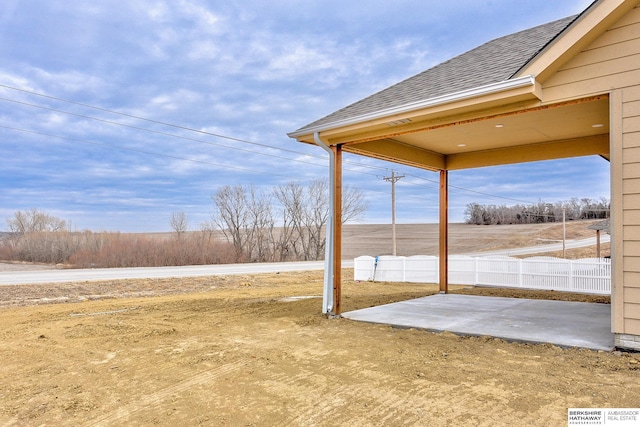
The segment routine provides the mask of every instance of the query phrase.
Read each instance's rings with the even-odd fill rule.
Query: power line
[[[0,97],[0,100],[11,102],[31,107],[69,115],[77,117],[96,121],[108,124],[115,125],[156,134],[169,137],[192,141],[215,146],[219,146],[230,149],[255,154],[255,151],[208,141],[160,131],[113,121],[75,113],[53,108],[11,99]],[[297,159],[291,159],[267,153],[260,153],[258,154],[287,160],[292,160],[297,161]],[[284,149],[280,149],[283,151],[289,152],[310,157],[315,157],[305,153]],[[252,143],[263,147],[276,148],[274,147],[270,147],[264,144]],[[246,142],[246,141],[237,140],[237,141]]]
[[[503,196],[500,196],[492,194],[466,188],[449,184],[449,188],[485,196],[492,198],[508,200],[523,203],[534,204],[534,202],[517,199]],[[430,182],[436,185],[440,185],[438,181],[411,174],[407,174],[408,176]]]
[[[63,102],[96,110],[148,122],[206,135],[254,145],[272,149],[276,149],[296,154],[306,155],[306,153],[271,146],[235,137],[196,129],[185,126],[147,118],[117,111],[65,99],[35,92],[6,85],[0,84],[1,87],[61,102]],[[12,102],[21,102],[4,98],[0,98]],[[81,117],[99,120],[88,116],[81,116]],[[74,114],[62,111],[52,110],[69,114]],[[109,123],[123,125],[117,122],[109,122]],[[29,104],[25,104],[42,108],[46,108]]]
[[[67,136],[63,136],[37,131],[12,127],[8,126],[0,125],[0,128],[26,133],[56,138],[71,141],[94,145],[101,146],[150,155],[202,164],[224,168],[259,174],[271,175],[272,176],[290,178],[289,176],[285,175],[275,174],[262,171],[258,171],[243,167],[226,165],[207,161],[171,155],[145,150],[138,149],[100,142],[81,139]]]
[[[210,132],[185,126],[135,115],[66,99],[8,85],[0,84],[0,87],[48,99],[125,117],[205,135],[253,145],[273,150],[273,149],[313,158],[326,159],[326,156],[311,155],[303,152],[272,146],[222,134]],[[268,153],[258,152],[237,147],[155,130],[94,117],[16,100],[0,97],[0,100],[69,115],[110,124],[161,135],[230,149],[239,151],[308,164],[316,164],[299,159],[292,159]],[[517,202],[533,204],[532,202],[487,193],[462,187],[450,185],[451,189],[482,195],[487,197],[508,200]],[[355,162],[345,161],[345,163],[371,169],[389,169]],[[412,177],[439,185],[437,181],[411,174],[407,174]],[[365,172],[353,170],[349,172],[371,175]],[[142,150],[136,150],[142,153],[149,153]]]
[[[147,132],[168,137],[197,142],[209,145],[222,147],[237,151],[266,156],[274,158],[317,166],[317,164],[300,159],[294,158],[289,158],[267,153],[255,151],[227,145],[170,133],[155,130],[94,117],[53,108],[11,99],[0,97],[0,100],[11,102],[26,106],[64,114],[109,124]],[[303,152],[275,147],[231,137],[224,137],[237,141],[287,152],[304,156],[310,158],[314,158],[326,160],[329,156],[320,156],[308,154]],[[344,161],[345,163],[373,169],[378,168],[370,165],[365,165],[355,162]],[[218,135],[187,128],[175,125],[172,126],[214,136]],[[362,174],[373,175],[365,172],[349,169],[345,169],[348,171]]]

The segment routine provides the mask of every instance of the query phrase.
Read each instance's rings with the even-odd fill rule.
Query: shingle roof
[[[549,43],[576,19],[576,15],[545,24],[495,39],[361,100],[339,110],[303,127],[294,133],[318,126],[349,119],[403,105],[507,80],[511,78]]]

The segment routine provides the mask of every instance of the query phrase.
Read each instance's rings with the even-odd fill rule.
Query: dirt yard
[[[328,319],[321,315],[322,272],[169,280],[157,280],[0,287],[0,379],[0,426],[119,426],[123,425],[198,426],[369,426],[373,425],[466,426],[566,426],[568,407],[640,407],[640,354],[564,349],[549,345],[511,343],[487,337],[461,337],[451,334],[399,329],[338,319]],[[344,311],[436,293],[434,285],[362,283],[345,280],[343,285]],[[512,296],[561,297],[583,300],[582,296],[491,290]]]

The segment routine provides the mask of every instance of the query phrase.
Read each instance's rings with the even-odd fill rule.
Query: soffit
[[[516,163],[551,158],[598,155],[608,158],[608,143],[591,146],[588,142],[599,136],[599,141],[604,141],[609,132],[609,96],[603,95],[590,98],[570,101],[564,103],[503,112],[492,111],[488,114],[448,122],[440,121],[418,127],[416,123],[408,122],[389,127],[388,133],[374,138],[360,138],[355,133],[350,140],[342,140],[343,150],[377,158],[394,159],[394,153],[401,151],[403,155],[398,162],[428,169],[447,168],[447,159],[462,155],[485,153],[498,153],[493,161],[490,156],[479,157],[482,163],[475,166],[484,166],[509,162]],[[518,148],[517,154],[510,155],[505,150]],[[466,167],[474,167],[473,163],[465,163]],[[570,139],[572,144],[560,145]],[[586,140],[584,146],[578,142],[582,139]],[[540,151],[549,150],[547,156]]]
[[[419,148],[425,149],[446,155],[472,151],[478,151],[576,138],[608,133],[609,128],[608,109],[608,96],[593,101],[539,108],[501,115],[500,114],[451,124],[440,125],[420,131],[396,136],[391,139]],[[600,123],[601,127],[592,127]]]

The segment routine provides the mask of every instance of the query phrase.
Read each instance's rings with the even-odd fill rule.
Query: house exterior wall
[[[543,83],[543,102],[551,104],[569,99],[575,99],[597,94],[610,94],[610,126],[612,226],[612,329],[615,334],[616,347],[640,349],[640,7],[637,6],[547,80]]]
[[[635,7],[619,21],[548,79],[542,83],[543,87],[543,102],[549,104],[571,99],[581,98],[592,95],[607,93],[614,89],[632,87],[640,83],[640,7]]]

